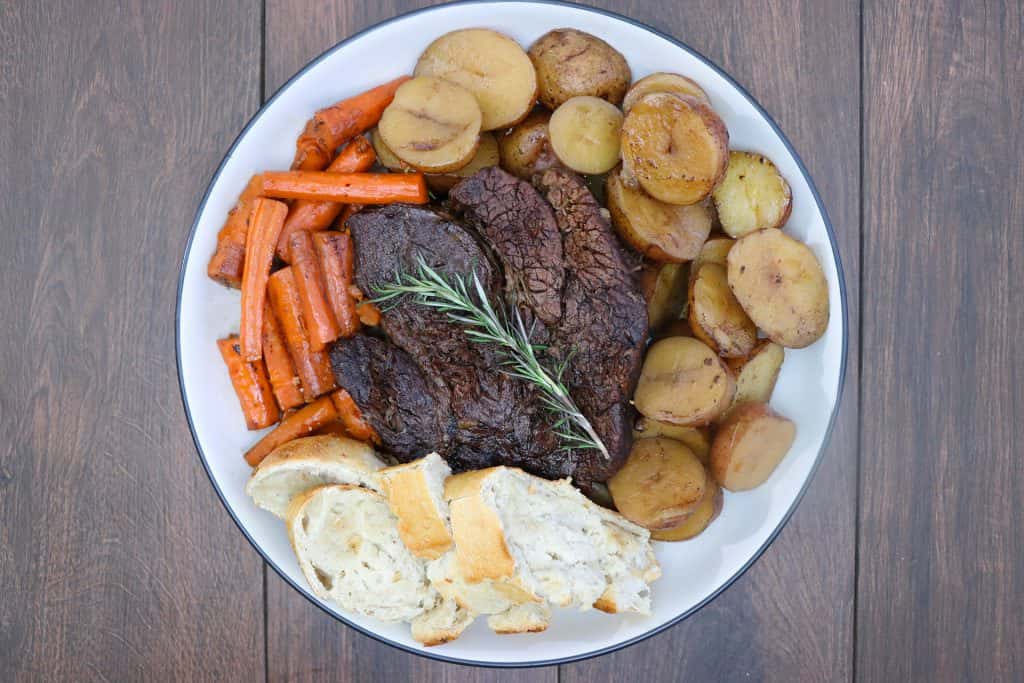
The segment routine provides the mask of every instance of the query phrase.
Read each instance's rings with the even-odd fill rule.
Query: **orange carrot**
[[[269,454],[278,447],[291,440],[308,435],[339,417],[330,397],[324,397],[286,416],[275,429],[266,435],[245,454],[245,459],[251,466],[255,467]]]
[[[348,174],[306,171],[268,171],[263,174],[264,194],[269,197],[289,199],[300,199],[346,203],[385,204],[399,202],[424,204],[429,200],[423,174],[417,173],[356,173]]]
[[[309,232],[300,230],[292,234],[289,243],[288,251],[292,259],[292,268],[300,300],[303,318],[309,337],[311,348],[315,351],[320,351],[340,336],[339,326],[324,291],[325,287],[319,259],[314,250],[313,241]]]
[[[347,220],[353,215],[358,212],[363,208],[363,204],[345,204],[334,226],[338,230],[347,230]]]
[[[364,420],[360,410],[349,393],[344,389],[339,389],[330,395],[338,415],[348,433],[357,440],[380,443],[379,436],[373,427]]]
[[[226,286],[240,288],[242,281],[248,221],[253,201],[262,194],[262,175],[255,175],[250,180],[234,207],[230,210],[224,225],[218,234],[216,249],[208,265],[208,277]]]
[[[288,261],[287,244],[291,234],[297,230],[315,231],[326,230],[342,211],[345,205],[333,202],[298,200],[292,206],[286,219],[277,247],[278,255]],[[374,149],[365,137],[357,136],[343,149],[326,170],[330,173],[353,173],[367,171],[376,160]]]
[[[243,357],[251,362],[262,358],[262,321],[267,283],[272,265],[274,251],[287,211],[286,204],[261,197],[254,200],[250,216],[242,283],[240,335]]]
[[[293,362],[283,339],[279,324],[269,301],[265,303],[263,322],[263,354],[269,380],[278,403],[282,410],[288,410],[304,403],[299,381]]]
[[[228,370],[231,381],[239,402],[249,430],[261,429],[276,423],[281,415],[272,392],[266,369],[262,361],[248,362],[242,356],[239,338],[233,335],[216,342]]]
[[[332,390],[335,386],[329,359],[325,352],[312,349],[301,313],[301,303],[292,267],[288,267],[278,271],[271,276],[268,285],[268,294],[275,314],[299,378],[304,399],[307,403],[312,402],[315,398]]]
[[[327,298],[338,326],[340,337],[350,337],[355,334],[359,327],[359,320],[356,314],[355,303],[349,288],[352,283],[354,267],[354,255],[350,234],[330,231],[315,234],[313,239],[319,260]]]
[[[403,76],[354,97],[339,102],[316,113],[297,140],[295,157],[291,169],[319,171],[327,167],[338,147],[357,135],[365,132],[377,124],[384,110],[391,102],[398,87],[411,77]]]
[[[321,435],[334,435],[344,437],[348,437],[350,436],[343,423],[339,419],[328,423],[316,431],[316,434]]]
[[[381,319],[381,311],[375,304],[370,301],[361,301],[356,308],[357,314],[362,324],[373,327],[379,326]]]

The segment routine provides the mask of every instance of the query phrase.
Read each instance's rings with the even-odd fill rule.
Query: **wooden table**
[[[726,68],[775,116],[810,168],[834,222],[847,276],[852,330],[846,388],[837,429],[810,492],[778,540],[743,578],[701,612],[667,632],[617,654],[560,668],[501,672],[438,664],[393,650],[328,619],[266,568],[225,514],[196,458],[178,397],[173,314],[180,257],[198,199],[224,151],[261,102],[309,59],[359,29],[425,3],[414,0],[219,0],[215,2],[12,2],[0,6],[0,312],[0,680],[423,680],[480,681],[723,680],[1007,681],[1024,679],[1024,305],[1016,288],[1024,285],[1024,12],[1019,2],[789,0],[665,2],[610,0],[597,3],[674,34]]]

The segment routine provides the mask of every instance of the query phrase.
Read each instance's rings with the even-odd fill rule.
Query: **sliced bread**
[[[447,504],[443,497],[444,481],[452,474],[448,464],[435,452],[413,462],[382,469],[377,474],[383,492],[387,497],[391,510],[398,520],[398,532],[404,543],[414,555],[426,559],[437,559],[451,548],[452,542]]]

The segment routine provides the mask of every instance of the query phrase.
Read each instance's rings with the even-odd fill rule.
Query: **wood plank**
[[[232,139],[259,102],[259,4],[251,0],[228,0],[216,3],[0,3],[0,216],[0,248],[6,259],[0,274],[0,365],[3,369],[0,414],[0,680],[257,680],[264,675],[262,564],[219,504],[197,459],[180,406],[174,354],[174,305],[180,257],[201,191]]]
[[[633,2],[619,10],[675,36],[715,61],[749,90],[779,123],[809,168],[835,226],[848,285],[851,335],[845,392],[836,427],[822,463],[804,500],[776,541],[741,579],[698,613],[667,632],[618,653],[579,664],[562,666],[562,682],[579,683],[596,680],[676,681],[680,680],[829,681],[850,679],[852,672],[857,440],[857,324],[859,233],[858,179],[859,171],[858,79],[859,75],[859,16],[856,4],[834,0],[828,2],[775,0],[768,3],[709,0],[676,5]],[[671,576],[655,584],[655,592],[669,588]]]
[[[864,354],[862,436],[859,590],[856,671],[863,680],[1019,681],[1024,673],[1024,510],[1019,503],[1024,496],[1024,385],[1022,381],[1024,313],[1016,291],[1024,281],[1024,139],[1021,94],[1024,90],[1024,7],[1018,2],[871,2],[865,3],[864,222]]]

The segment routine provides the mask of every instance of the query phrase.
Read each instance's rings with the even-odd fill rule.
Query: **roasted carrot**
[[[266,294],[267,283],[272,265],[274,252],[288,208],[286,204],[260,197],[253,201],[246,244],[246,251],[242,282],[240,335],[243,357],[251,362],[262,358],[262,320]]]
[[[363,208],[363,204],[345,204],[338,218],[335,222],[334,227],[339,230],[347,230],[347,220],[353,215],[358,212]]]
[[[312,237],[308,231],[300,230],[291,235],[288,249],[292,262],[292,268],[300,300],[303,318],[309,338],[311,347],[314,351],[320,351],[340,336],[339,326],[325,293],[324,277],[321,271],[320,261],[314,249]]]
[[[326,230],[340,213],[345,205],[334,202],[299,200],[293,204],[285,221],[277,247],[278,256],[290,262],[287,252],[287,244],[291,234],[297,230],[315,231]],[[377,159],[372,145],[363,136],[357,136],[343,149],[326,170],[330,173],[353,173],[367,171]]]
[[[304,401],[295,367],[281,333],[280,327],[269,301],[264,305],[263,330],[263,354],[269,380],[278,403],[283,411],[302,405]]]
[[[354,173],[350,174],[304,171],[288,171],[280,172],[268,171],[263,174],[264,194],[269,197],[289,199],[300,199],[346,203],[384,204],[400,202],[423,204],[428,201],[427,189],[422,173]]]
[[[271,452],[284,443],[309,434],[338,418],[336,409],[330,397],[324,397],[286,416],[275,429],[266,435],[245,454],[245,459],[251,466],[255,467]]]
[[[302,316],[300,299],[292,268],[288,267],[278,271],[271,276],[268,285],[268,295],[300,381],[303,397],[307,403],[311,402],[317,397],[333,389],[335,385],[329,359],[325,352],[312,349]]]
[[[385,84],[316,112],[297,140],[295,157],[291,169],[319,171],[327,167],[338,147],[357,135],[365,132],[377,124],[384,110],[391,102],[398,87],[411,77],[402,76]]]
[[[339,419],[326,424],[315,432],[319,435],[333,435],[345,437],[349,437],[350,436],[343,423]]]
[[[208,266],[208,276],[226,286],[240,288],[242,281],[248,221],[253,201],[262,194],[262,175],[254,175],[241,194],[236,204],[229,212],[224,225],[217,235],[217,246]]]
[[[280,412],[274,397],[265,366],[261,359],[254,362],[247,361],[242,357],[239,338],[234,335],[217,341],[218,348],[227,367],[232,385],[238,398],[248,429],[253,430],[265,428],[277,422],[280,416]]]
[[[379,436],[372,426],[367,423],[363,418],[360,410],[349,393],[344,389],[339,389],[331,394],[332,401],[339,417],[349,435],[358,440],[377,443],[381,442]]]
[[[370,301],[362,301],[356,307],[357,314],[362,324],[373,327],[379,326],[381,319],[381,311],[375,304]]]
[[[338,326],[340,337],[350,337],[359,329],[359,320],[356,314],[355,302],[349,288],[352,283],[354,267],[354,254],[350,234],[329,231],[317,233],[312,237],[319,260],[325,288],[325,293]]]

